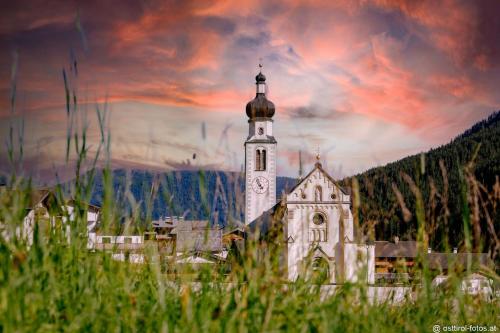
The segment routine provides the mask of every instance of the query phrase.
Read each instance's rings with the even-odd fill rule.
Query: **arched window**
[[[261,170],[266,170],[266,164],[267,160],[266,155],[266,151],[264,148],[262,151],[261,166]]]
[[[255,168],[256,171],[260,171],[261,161],[261,153],[260,149],[257,149],[256,151]]]
[[[316,186],[315,191],[315,201],[317,202],[322,201],[322,190],[321,186]]]
[[[328,280],[330,276],[329,264],[327,260],[321,257],[314,257],[312,261],[313,279],[316,279],[322,281]]]
[[[266,150],[263,148],[257,148],[256,153],[255,166],[255,170],[258,171],[265,171],[266,169],[267,158],[266,154]]]

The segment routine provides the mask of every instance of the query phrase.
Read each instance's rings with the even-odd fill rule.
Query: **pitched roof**
[[[268,210],[264,212],[247,226],[250,232],[254,232],[259,231],[260,235],[264,235],[268,233],[273,226],[275,221],[281,221],[284,215],[286,208],[282,203],[281,200]]]
[[[81,201],[80,204],[86,207],[88,211],[99,212],[101,209],[101,207],[97,205],[88,203],[83,201]],[[70,199],[66,201],[66,205],[74,205],[76,202],[77,201],[73,198]]]
[[[439,269],[446,270],[453,264],[457,266],[466,267],[469,262],[473,266],[494,266],[494,264],[489,257],[487,253],[436,253],[429,253],[427,257],[429,261],[429,267],[432,269]]]
[[[417,256],[417,241],[399,241],[396,243],[385,241],[375,241],[375,256],[378,257],[393,258],[398,257],[413,258]]]
[[[430,269],[441,269],[446,270],[453,263],[460,266],[465,267],[469,260],[472,265],[492,266],[492,262],[487,253],[446,253],[432,252],[426,254],[429,264]],[[378,258],[413,258],[417,257],[417,241],[400,241],[396,243],[385,241],[375,241],[375,256]]]
[[[34,190],[30,191],[30,194],[29,201],[26,208],[28,209],[32,209],[37,205],[43,201],[49,195],[50,191],[47,189],[40,189],[38,190]]]
[[[178,251],[205,251],[216,252],[222,250],[222,229],[217,226],[210,226],[208,221],[184,221],[178,223],[172,234],[176,234],[176,246]]]
[[[324,176],[339,188],[344,195],[349,195],[345,189],[339,185],[338,186],[338,182],[331,177],[326,170],[324,170],[321,163],[320,162],[316,162],[314,168],[304,177],[287,193],[291,193],[296,189],[303,183],[313,174],[315,170],[318,170],[323,173]]]

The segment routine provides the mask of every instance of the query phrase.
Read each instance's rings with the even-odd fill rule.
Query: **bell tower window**
[[[267,156],[266,155],[266,149],[262,148],[257,148],[255,158],[255,170],[258,171],[265,171],[266,169]]]
[[[258,171],[260,170],[261,160],[261,153],[260,149],[257,149],[256,151],[255,166],[255,170]]]
[[[262,156],[261,160],[262,164],[261,165],[261,169],[262,171],[266,170],[266,150],[264,150],[266,149],[262,150]]]

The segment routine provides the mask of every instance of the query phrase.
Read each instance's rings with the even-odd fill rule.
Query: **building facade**
[[[355,281],[360,279],[373,283],[374,279],[374,246],[355,243],[352,213],[350,209],[350,197],[321,166],[319,155],[313,170],[296,185],[280,202],[276,204],[276,172],[277,142],[273,135],[273,116],[275,112],[275,105],[266,98],[265,76],[260,72],[256,77],[257,93],[255,98],[246,105],[246,113],[249,119],[249,134],[245,144],[246,197],[245,222],[251,233],[257,233],[269,242],[287,244],[281,247],[280,257],[286,277],[291,280],[321,269],[330,283],[339,283],[346,280]],[[277,238],[269,240],[269,234]]]
[[[266,77],[260,72],[256,77],[256,97],[246,105],[246,113],[248,117],[249,130],[248,136],[245,142],[245,198],[246,202],[245,213],[245,224],[248,224],[274,206],[276,202],[276,153],[277,143],[273,135],[273,117],[275,110],[274,104],[266,98]]]
[[[308,264],[312,270],[324,269],[331,283],[339,283],[345,280],[356,281],[360,278],[367,281],[373,281],[374,245],[359,244],[355,242],[353,219],[350,207],[350,195],[345,192],[322,167],[318,157],[313,170],[289,192],[285,199],[286,210],[285,227],[287,240],[287,272],[289,280],[294,280],[300,275],[306,273]]]

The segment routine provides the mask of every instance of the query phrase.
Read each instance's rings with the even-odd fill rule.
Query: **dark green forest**
[[[421,221],[425,222],[425,228],[429,237],[429,245],[436,249],[444,250],[448,246],[462,249],[467,245],[464,239],[464,232],[470,235],[472,251],[485,251],[494,249],[495,230],[500,228],[498,209],[499,198],[500,150],[500,110],[476,124],[447,144],[424,153],[407,157],[398,161],[373,169],[343,180],[344,186],[351,186],[354,178],[358,181],[360,202],[359,213],[360,223],[367,229],[373,230],[375,239],[393,239],[396,235],[401,239],[415,239],[418,227],[417,208],[417,196],[421,193],[422,209]]]

